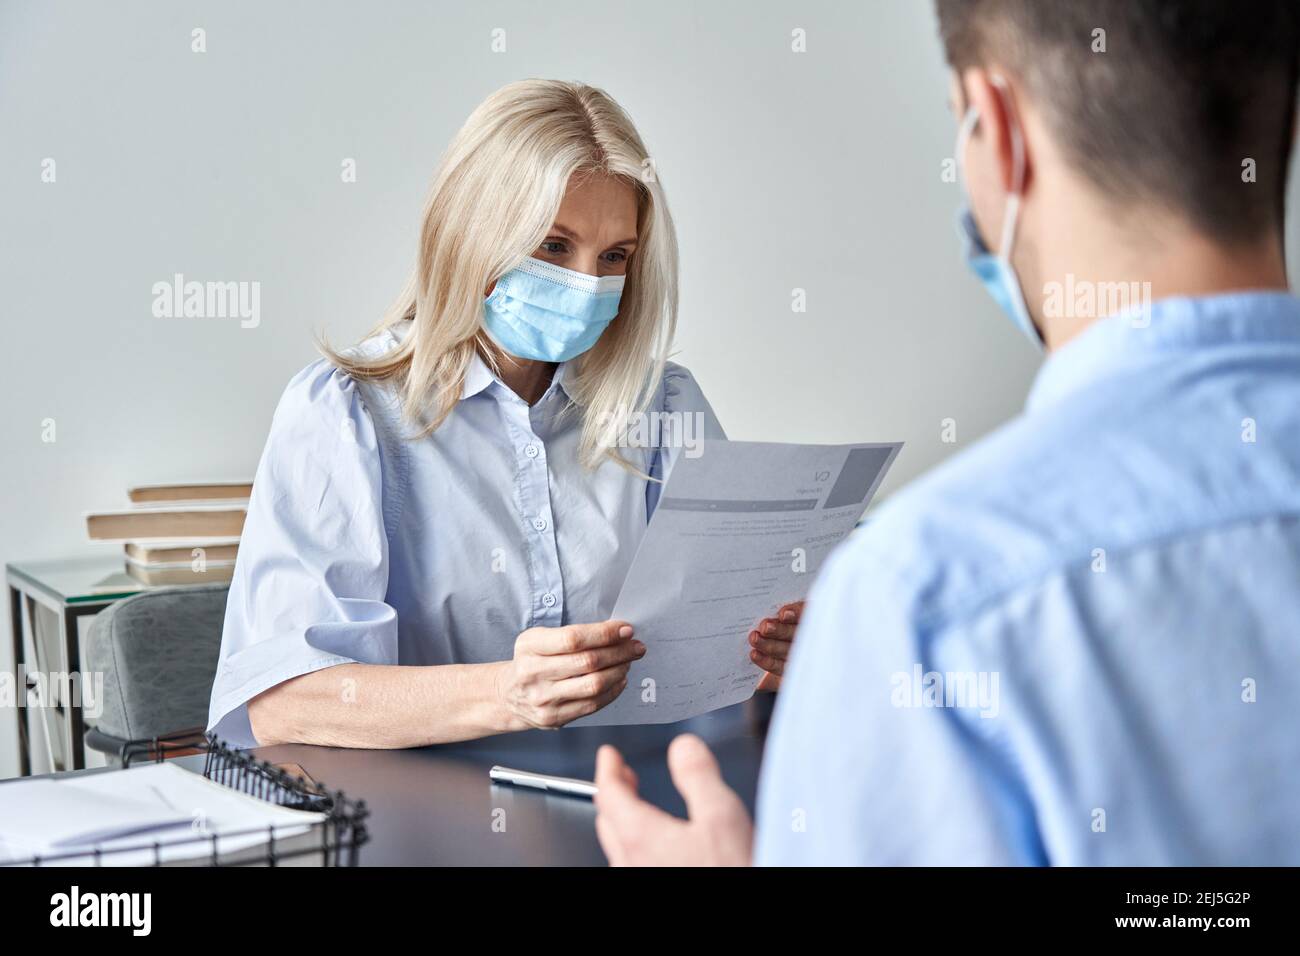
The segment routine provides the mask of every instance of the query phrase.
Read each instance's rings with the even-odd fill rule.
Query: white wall
[[[252,474],[278,394],[292,373],[313,358],[313,330],[345,343],[368,329],[391,299],[412,259],[420,202],[440,151],[477,101],[507,81],[530,76],[578,79],[604,87],[628,108],[650,146],[677,220],[683,255],[683,305],[678,358],[698,375],[733,438],[795,441],[904,440],[885,494],[955,450],[940,442],[940,420],[956,418],[960,449],[1018,409],[1035,365],[1033,353],[964,272],[952,224],[959,192],[938,175],[955,137],[931,5],[923,0],[579,2],[140,2],[117,4],[0,0],[0,304],[4,311],[0,561],[117,551],[85,540],[83,510],[116,502],[130,483]],[[242,330],[236,320],[164,320],[151,317],[151,285],[178,272],[195,279],[261,282],[262,325]],[[13,713],[0,714],[0,776],[16,772]],[[344,157],[358,162],[359,183],[339,182]],[[791,289],[807,290],[808,312],[791,313]],[[507,53],[490,53],[491,30],[506,29]],[[208,53],[189,50],[194,27],[206,28]],[[790,52],[795,27],[807,30],[807,53]],[[39,180],[46,156],[57,160],[57,183]],[[41,442],[41,421],[56,420],[57,442]],[[0,669],[12,668],[5,639]]]

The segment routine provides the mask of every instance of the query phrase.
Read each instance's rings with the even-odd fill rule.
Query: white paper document
[[[762,618],[773,615],[781,605],[805,598],[812,580],[830,551],[856,526],[902,444],[814,445],[706,441],[698,458],[679,455],[618,597],[611,618],[630,622],[647,648],[645,657],[631,666],[625,691],[611,704],[572,726],[678,722],[751,697],[763,672],[749,659],[748,635]]]

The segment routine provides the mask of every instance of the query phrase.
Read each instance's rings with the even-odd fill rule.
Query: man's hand
[[[723,782],[717,762],[706,744],[697,737],[686,733],[673,740],[668,752],[668,765],[674,784],[685,800],[689,819],[681,821],[638,797],[636,775],[613,746],[605,745],[598,751],[595,782],[596,830],[602,848],[613,866],[747,866],[751,862],[753,834],[751,821],[741,799]]]
[[[785,605],[779,609],[774,617],[763,619],[749,635],[750,659],[765,671],[757,687],[758,691],[775,691],[779,688],[794,636],[805,602],[801,601]]]
[[[556,728],[594,712],[614,700],[626,685],[630,663],[646,654],[645,644],[632,639],[633,629],[627,622],[607,621],[554,628],[537,627],[524,631],[516,640],[513,659],[502,663],[496,679],[496,691],[517,729],[536,728]]]

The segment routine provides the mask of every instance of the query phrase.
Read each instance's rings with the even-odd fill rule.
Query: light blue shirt
[[[506,660],[521,630],[607,619],[662,487],[609,461],[589,471],[576,458],[582,422],[563,387],[571,366],[560,364],[544,397],[530,408],[476,358],[469,368],[458,405],[431,437],[410,442],[392,387],[358,382],[322,359],[293,377],[280,401],[256,475],[226,610],[219,664],[210,704],[209,727],[235,746],[254,746],[245,704],[259,693],[295,676],[342,663],[431,665]],[[670,363],[650,410],[654,413],[692,415],[697,439],[724,438],[711,408],[688,371]],[[682,446],[624,448],[625,458],[650,476],[665,477]],[[410,325],[402,325],[363,344],[364,354],[379,354],[398,342]],[[690,425],[676,434],[690,440]]]
[[[766,864],[1300,864],[1300,300],[1277,292],[1155,302],[1145,329],[1122,315],[1099,321],[1046,360],[1022,415],[887,502],[866,530],[833,555],[813,589],[774,717],[759,792],[757,861]]]

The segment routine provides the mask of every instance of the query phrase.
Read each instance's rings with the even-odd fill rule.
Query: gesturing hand
[[[742,800],[724,783],[716,760],[703,740],[688,734],[677,737],[668,750],[668,765],[674,783],[686,802],[689,820],[676,818],[638,797],[636,775],[615,748],[606,744],[598,750],[595,780],[596,832],[610,863],[615,866],[746,866],[752,858],[753,827]]]

